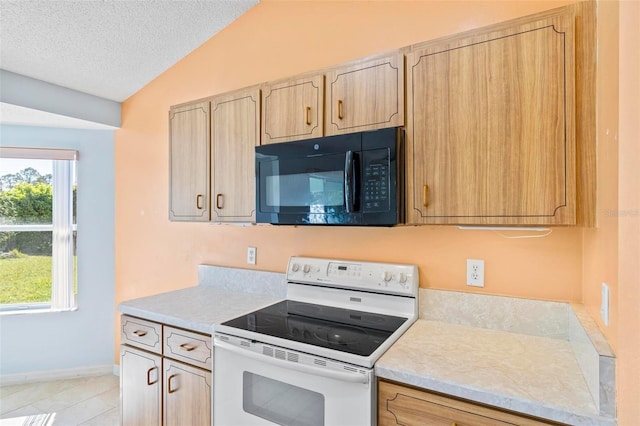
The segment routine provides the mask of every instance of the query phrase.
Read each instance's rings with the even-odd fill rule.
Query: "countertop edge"
[[[410,372],[403,372],[375,365],[375,374],[377,378],[391,380],[398,383],[412,386],[458,398],[495,407],[501,409],[552,421],[570,424],[579,424],[583,426],[616,426],[616,419],[571,412],[557,407],[543,404],[539,402],[527,402],[501,394],[469,387],[457,383],[453,383],[415,374]]]

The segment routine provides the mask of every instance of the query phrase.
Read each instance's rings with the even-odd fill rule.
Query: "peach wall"
[[[601,284],[606,282],[610,288],[610,301],[616,301],[618,296],[618,125],[618,84],[619,63],[618,45],[619,33],[617,1],[599,1],[597,9],[597,44],[596,95],[597,99],[596,124],[598,146],[597,159],[597,227],[584,229],[583,294],[583,302],[615,349],[617,341],[617,302],[610,303],[610,317],[609,326],[604,325],[600,316]]]
[[[640,120],[640,56],[640,2],[623,1],[619,6],[620,28],[619,46],[620,60],[619,82],[620,86],[619,105],[619,159],[618,222],[619,230],[618,253],[619,257],[617,310],[618,322],[617,356],[618,360],[618,395],[619,425],[632,425],[640,423],[640,282],[637,271],[640,261],[640,167]]]
[[[169,106],[265,81],[340,63],[345,61],[572,3],[568,1],[544,2],[519,1],[417,2],[305,2],[263,1],[228,27],[142,89],[123,104],[122,129],[116,132],[116,302],[194,285],[197,280],[197,265],[201,263],[250,268],[245,262],[247,245],[258,247],[256,269],[283,272],[289,255],[304,255],[419,264],[422,287],[481,292],[530,298],[578,302],[582,300],[583,230],[576,228],[555,228],[550,236],[534,239],[507,239],[492,231],[463,231],[453,227],[331,228],[213,225],[168,222],[168,129],[167,114]],[[472,289],[465,286],[465,258],[485,258],[485,289]]]
[[[484,292],[545,299],[580,301],[582,231],[570,228],[556,228],[550,236],[539,239],[506,239],[491,231],[462,231],[449,227],[415,227],[386,229],[242,227],[218,225],[171,223],[167,220],[168,190],[168,141],[167,110],[170,105],[334,64],[386,50],[556,7],[568,2],[268,2],[261,3],[126,101],[123,106],[123,127],[116,134],[116,265],[117,301],[191,285],[196,282],[196,265],[200,263],[245,267],[246,245],[258,247],[258,269],[284,271],[288,256],[297,254],[418,263],[422,274],[422,286],[468,290],[464,283],[465,258],[473,257],[486,259],[486,286]]]

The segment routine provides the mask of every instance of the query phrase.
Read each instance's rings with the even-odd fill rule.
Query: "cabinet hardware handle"
[[[177,377],[177,374],[169,376],[167,383],[168,385],[168,393],[170,394],[175,392],[179,389],[178,388],[172,389],[172,385],[171,387],[173,377],[174,378]]]
[[[456,422],[454,422],[453,421],[452,426],[457,426]]]
[[[429,205],[429,188],[427,184],[423,185],[423,206],[426,207]]]
[[[184,343],[180,345],[180,348],[186,351],[192,351],[196,349],[198,347],[196,346],[187,344],[189,343]]]
[[[342,100],[338,100],[338,117],[341,121],[343,118],[343,104]]]
[[[218,209],[222,209],[223,207],[223,194],[217,194],[216,197],[216,208]],[[222,200],[222,204],[221,202]]]
[[[138,336],[138,337],[142,337],[148,334],[146,333],[148,332],[140,330],[136,330],[132,333],[134,334]]]
[[[153,381],[151,381],[150,375],[151,377],[151,372],[155,370],[157,371],[158,369],[158,367],[151,367],[147,372],[147,385],[150,386],[156,384],[158,381],[158,376],[156,373],[156,379]]]
[[[311,125],[312,124],[310,119],[310,115],[311,107],[307,106],[306,109],[306,123],[307,125]]]
[[[201,199],[202,201],[204,197],[202,194],[198,194],[196,198],[196,208],[199,210],[203,209],[203,207],[201,203]]]

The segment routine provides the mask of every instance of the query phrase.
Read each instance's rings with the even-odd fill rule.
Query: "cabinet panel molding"
[[[169,219],[173,221],[208,221],[210,217],[209,200],[209,181],[210,165],[209,160],[210,144],[209,121],[210,112],[209,107],[209,102],[200,102],[171,108],[169,114],[170,135],[169,140],[169,183],[170,187],[169,196]]]
[[[163,412],[164,426],[210,426],[212,422],[212,373],[175,361],[163,358],[164,378],[164,408]]]
[[[318,75],[305,78],[298,78],[265,86],[262,91],[263,98],[262,119],[262,144],[276,143],[320,137],[324,135],[324,75]]]
[[[531,426],[558,425],[558,423],[546,421],[466,401],[384,380],[378,380],[378,426],[398,425],[411,426],[489,426],[512,425]]]
[[[411,223],[491,224],[553,224],[568,225],[575,224],[576,212],[575,86],[573,23],[572,18],[563,16],[425,47],[411,52],[407,60],[408,83],[407,182],[408,216]],[[425,200],[425,185],[428,185],[428,200]]]
[[[212,159],[213,169],[211,186],[213,190],[212,194],[213,212],[212,220],[220,222],[255,222],[255,146],[260,145],[260,89],[250,89],[236,92],[213,98],[211,103]]]
[[[400,52],[389,56],[341,68],[337,68],[327,72],[327,118],[326,135],[332,135],[390,127],[404,126],[404,57]]]
[[[151,426],[155,425],[160,426],[162,417],[162,367],[161,356],[122,345],[120,349],[120,384],[121,420],[123,426],[147,425]]]

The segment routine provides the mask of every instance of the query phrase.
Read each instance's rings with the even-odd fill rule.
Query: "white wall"
[[[79,150],[77,209],[77,244],[78,310],[72,312],[6,315],[0,316],[0,381],[4,377],[34,373],[87,368],[112,365],[114,348],[113,330],[114,316],[114,132],[107,130],[88,130],[0,125],[0,144],[4,146],[66,148]]]
[[[121,104],[117,102],[67,88],[0,69],[0,102],[40,111],[44,111],[59,115],[115,127],[121,127]]]

